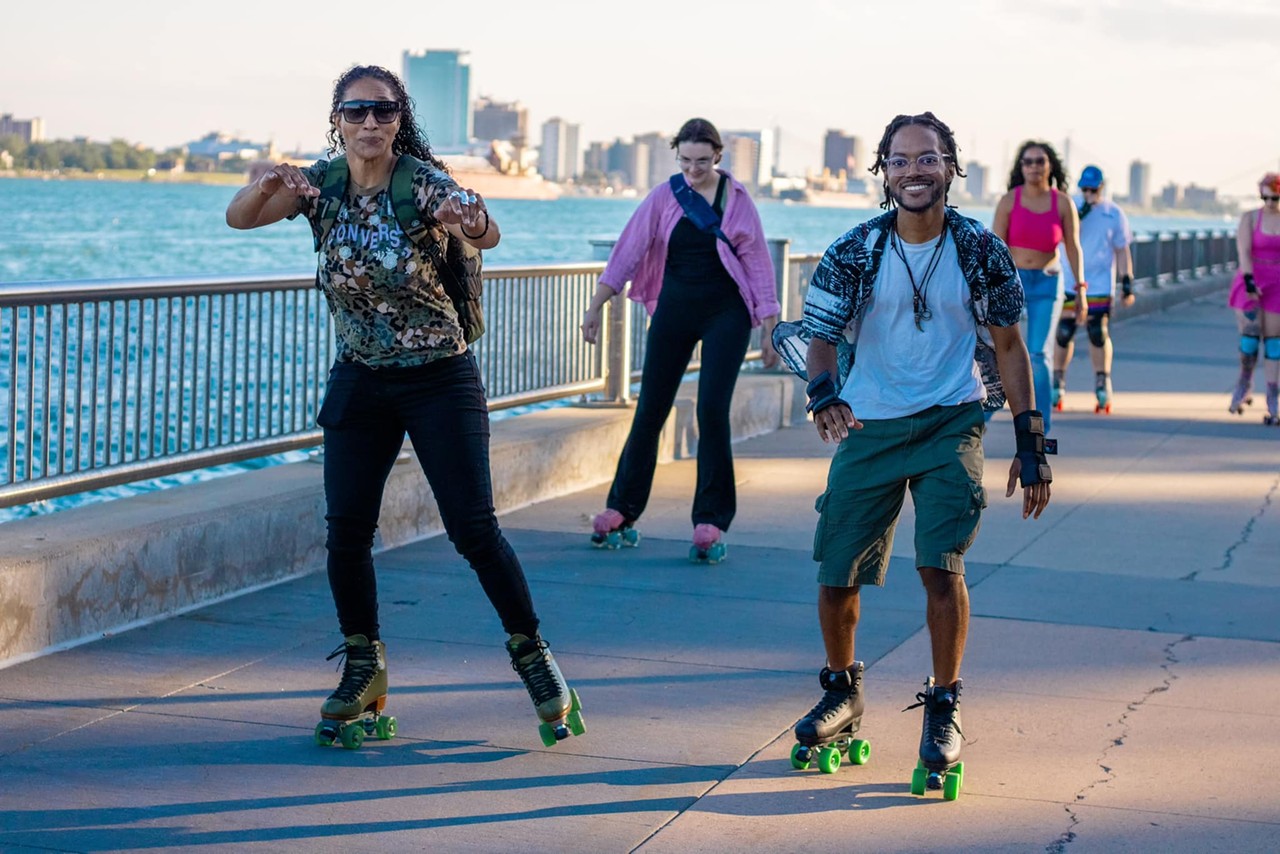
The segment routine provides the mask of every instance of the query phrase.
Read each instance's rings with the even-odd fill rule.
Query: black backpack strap
[[[703,196],[692,188],[681,173],[677,173],[669,179],[670,188],[683,210],[685,215],[696,228],[705,233],[713,234],[727,245],[736,258],[737,250],[721,228],[721,218]]]

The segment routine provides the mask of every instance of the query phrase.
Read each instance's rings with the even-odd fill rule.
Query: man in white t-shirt
[[[1022,289],[1007,246],[981,224],[946,207],[946,193],[960,171],[954,134],[931,113],[894,118],[880,141],[872,172],[883,174],[887,213],[853,229],[829,247],[810,282],[802,327],[807,338],[808,407],[822,440],[838,442],[820,510],[813,557],[819,562],[819,618],[828,662],[819,675],[824,697],[797,725],[793,764],[806,767],[815,753],[823,770],[833,770],[843,746],[856,764],[866,757],[867,743],[851,738],[861,724],[863,664],[853,658],[862,584],[883,585],[896,523],[908,487],[916,510],[916,565],[927,594],[933,673],[916,699],[924,711],[920,756],[911,791],[943,787],[946,798],[958,797],[963,771],[960,758],[960,667],[967,637],[969,608],[963,556],[976,535],[986,496],[983,486],[984,374],[975,359],[979,340],[990,342],[1013,416],[1019,453],[1010,467],[1006,496],[1012,496],[1020,477],[1023,488],[1023,517],[1038,517],[1049,502],[1051,473],[1046,461],[1042,414],[1032,409],[1031,365],[1018,325],[1023,302]],[[844,353],[853,343],[857,350],[846,380],[839,380]]]
[[[1086,326],[1091,348],[1091,359],[1095,374],[1096,412],[1111,413],[1112,397],[1111,372],[1113,348],[1109,333],[1109,321],[1115,296],[1117,273],[1121,284],[1123,304],[1129,307],[1135,300],[1132,284],[1131,232],[1127,218],[1121,209],[1105,197],[1104,177],[1100,167],[1089,165],[1082,172],[1078,184],[1081,194],[1075,198],[1080,218],[1080,242],[1086,280],[1090,283]],[[1066,371],[1073,355],[1077,323],[1074,311],[1074,284],[1068,265],[1064,264],[1067,298],[1056,334],[1053,380],[1053,406],[1059,411],[1063,410]]]

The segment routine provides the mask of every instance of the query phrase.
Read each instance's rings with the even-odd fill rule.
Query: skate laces
[[[511,651],[512,661],[512,669],[519,675],[526,686],[535,704],[540,704],[561,695],[559,683],[550,665],[549,645],[539,637],[523,641],[516,649]]]
[[[903,709],[903,713],[923,706],[925,710],[925,724],[927,737],[934,742],[943,742],[949,740],[951,728],[965,740],[961,727],[955,721],[955,711],[958,704],[959,692],[947,690],[939,686],[916,694],[917,702]],[[950,697],[949,701],[936,696],[939,692]]]
[[[341,657],[338,667],[344,670],[338,686],[331,696],[345,703],[354,702],[362,696],[372,682],[378,670],[378,659],[376,643],[371,643],[367,646],[344,643],[326,657],[326,661]]]

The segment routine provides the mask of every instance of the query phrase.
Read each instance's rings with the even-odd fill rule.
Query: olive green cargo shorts
[[[819,562],[818,583],[829,587],[883,586],[892,548],[894,533],[907,488],[911,490],[915,512],[916,567],[933,567],[964,575],[964,555],[976,536],[986,499],[982,484],[984,419],[980,403],[970,403],[957,406],[936,406],[904,418],[867,421],[838,446],[831,465],[827,491],[816,500],[819,517],[814,546],[814,560]]]

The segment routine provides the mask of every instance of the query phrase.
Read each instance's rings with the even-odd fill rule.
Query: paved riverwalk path
[[[1118,325],[1115,415],[1094,416],[1086,346],[1073,365],[1066,411],[1053,420],[1061,444],[1052,505],[1040,521],[1023,521],[1002,490],[1014,439],[1006,410],[987,436],[990,505],[969,563],[973,618],[964,672],[965,790],[957,803],[908,794],[922,714],[909,706],[929,669],[923,593],[912,567],[910,527],[901,528],[886,589],[865,591],[857,655],[867,662],[869,764],[828,774],[792,771],[790,726],[816,701],[823,656],[816,622],[814,568],[808,552],[830,452],[805,424],[738,444],[739,513],[723,565],[701,568],[687,563],[692,460],[661,466],[640,549],[598,553],[588,547],[589,516],[603,505],[605,486],[506,514],[502,521],[528,572],[547,638],[584,703],[588,734],[544,749],[527,696],[509,668],[499,625],[470,572],[441,537],[382,553],[378,562],[397,736],[353,751],[313,745],[317,708],[339,676],[324,658],[338,641],[325,577],[315,574],[71,650],[0,670],[0,851],[640,852],[809,851],[1276,851],[1280,835],[1280,430],[1260,425],[1261,394],[1247,418],[1224,411],[1237,369],[1233,320],[1217,296]]]

